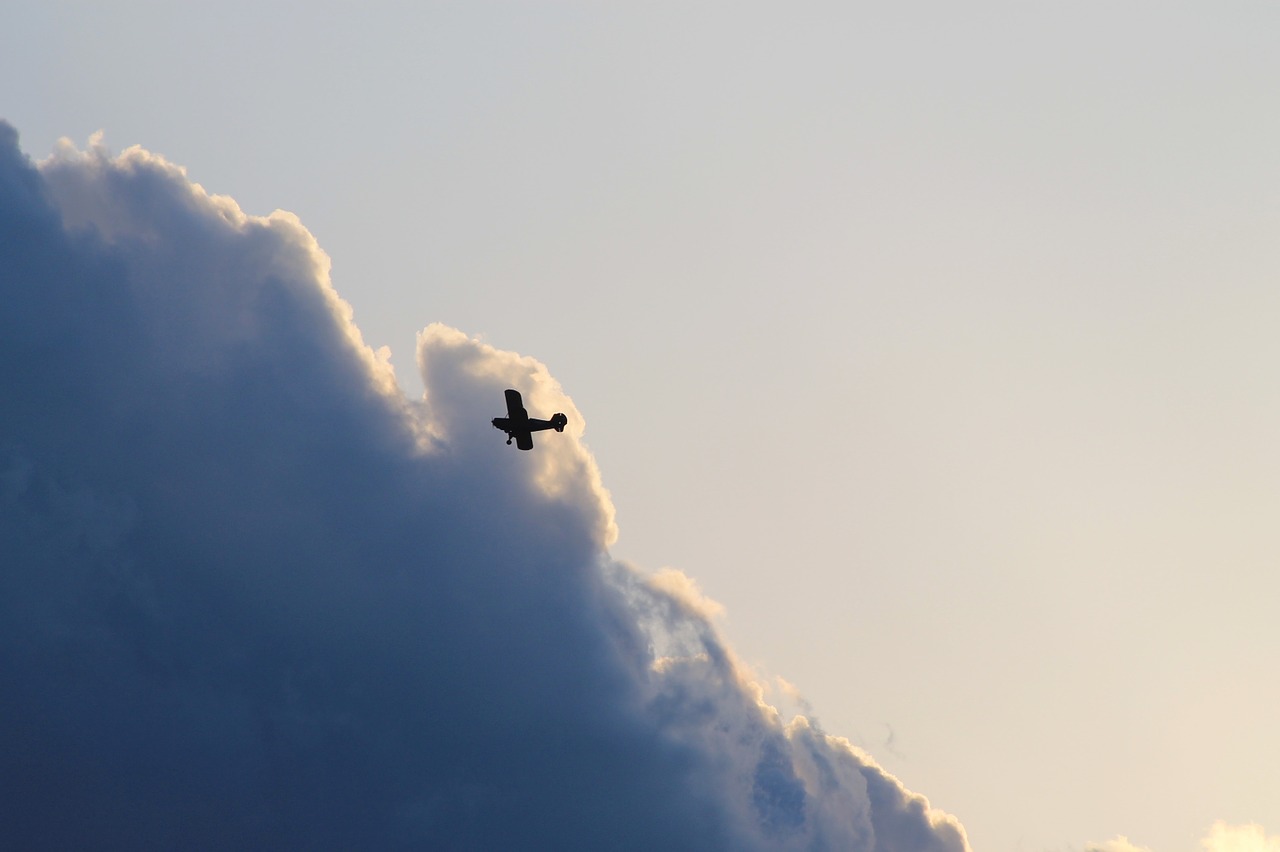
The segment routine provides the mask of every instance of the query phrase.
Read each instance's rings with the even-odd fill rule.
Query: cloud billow
[[[0,124],[0,633],[0,833],[14,848],[749,849],[967,850],[963,830],[857,751],[799,718],[787,726],[761,701],[689,588],[612,561],[613,511],[593,460],[580,441],[582,418],[542,365],[432,325],[418,339],[425,400],[404,400],[384,356],[368,349],[328,279],[328,260],[304,227],[287,212],[256,218],[191,182],[183,170],[137,147],[114,157],[96,141],[84,152],[66,143],[37,167],[21,154],[13,128]],[[521,388],[531,410],[568,412],[570,428],[530,453],[509,452],[487,423],[507,386]]]

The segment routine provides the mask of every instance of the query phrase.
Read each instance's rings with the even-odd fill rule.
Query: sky
[[[539,816],[539,837],[563,839],[572,796],[611,780],[579,839],[613,820],[636,847],[695,823],[683,842],[868,849],[880,790],[937,808],[924,840],[878,827],[904,850],[954,842],[957,823],[975,850],[1270,849],[1280,828],[1277,482],[1280,173],[1275,8],[1243,3],[722,4],[506,3],[181,5],[16,2],[0,10],[0,114],[19,134],[5,151],[4,374],[5,530],[9,685],[29,684],[4,747],[48,787],[28,786],[29,814],[74,766],[83,779],[65,794],[98,815],[101,832],[128,831],[114,807],[154,797],[157,774],[186,775],[164,807],[166,831],[290,832],[325,823],[323,800],[344,830],[483,839]],[[518,456],[486,422],[501,413],[501,388],[521,384],[533,413],[566,410],[571,428]],[[815,753],[856,775],[819,783]],[[533,776],[552,765],[565,786],[542,791]],[[134,783],[99,784],[124,759]],[[415,711],[455,734],[417,731]],[[342,778],[379,778],[354,797]],[[100,713],[72,713],[101,691]],[[118,746],[91,737],[124,726]],[[229,789],[252,766],[250,791]]]

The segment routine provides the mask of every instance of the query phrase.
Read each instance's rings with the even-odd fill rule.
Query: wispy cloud
[[[369,349],[328,279],[328,259],[293,215],[248,216],[230,199],[208,194],[179,168],[138,147],[113,156],[96,139],[84,152],[66,143],[37,168],[20,154],[15,131],[0,124],[0,515],[0,755],[7,783],[0,807],[6,842],[20,848],[522,848],[967,850],[964,830],[847,743],[798,718],[785,725],[725,646],[711,619],[718,610],[683,574],[647,575],[608,556],[615,535],[612,503],[581,440],[583,417],[542,365],[436,324],[420,334],[418,360],[427,394],[421,403],[400,397],[386,355]],[[507,386],[521,389],[531,410],[567,412],[571,425],[529,453],[510,452],[489,426]]]
[[[1135,845],[1125,836],[1120,836],[1101,843],[1091,843],[1086,845],[1085,852],[1152,852],[1146,847]]]

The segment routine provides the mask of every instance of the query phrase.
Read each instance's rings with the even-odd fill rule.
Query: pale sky
[[[615,555],[648,571],[677,567],[726,609],[720,626],[745,662],[794,685],[803,699],[774,698],[865,749],[912,789],[961,821],[975,850],[1069,850],[1121,837],[1156,852],[1197,849],[1216,821],[1280,832],[1280,619],[1280,444],[1280,239],[1279,6],[1255,3],[764,4],[760,3],[15,3],[0,9],[0,112],[38,161],[64,136],[81,146],[98,130],[113,151],[137,144],[185,167],[190,178],[255,214],[293,211],[332,260],[332,280],[370,346],[388,346],[402,389],[416,398],[415,334],[435,321],[544,362],[586,420],[585,438],[618,511]]]

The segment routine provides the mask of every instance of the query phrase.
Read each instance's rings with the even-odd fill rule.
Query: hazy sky
[[[1280,142],[1279,7],[1246,3],[766,4],[755,3],[75,4],[16,2],[0,9],[0,114],[19,130],[23,151],[41,160],[64,135],[80,146],[98,129],[114,152],[139,143],[252,214],[291,210],[332,260],[332,281],[370,347],[388,346],[400,388],[419,398],[415,334],[435,321],[544,363],[586,423],[584,438],[618,514],[613,556],[648,574],[672,565],[725,607],[718,626],[746,665],[794,684],[801,698],[767,696],[786,716],[802,710],[963,823],[974,849],[1068,850],[1120,837],[1158,852],[1197,848],[1216,820],[1280,831],[1279,621],[1280,484],[1280,288]],[[330,386],[284,371],[300,396]],[[482,418],[475,438],[508,449]]]

